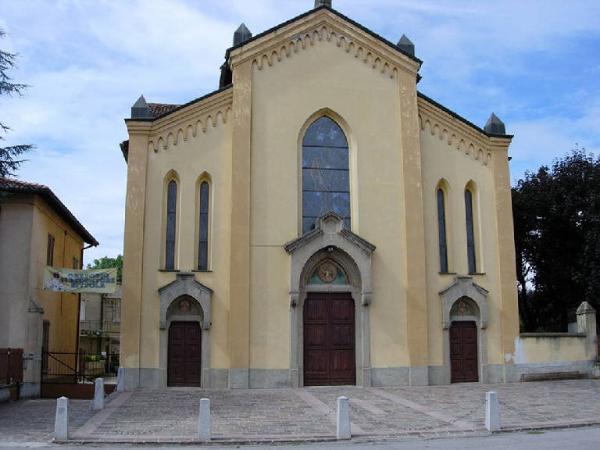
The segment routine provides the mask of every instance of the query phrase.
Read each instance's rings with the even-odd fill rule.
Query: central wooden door
[[[304,305],[303,313],[304,365],[304,386],[333,385],[351,385],[356,383],[355,342],[355,316],[354,301],[349,293],[309,293]]]
[[[168,386],[200,386],[201,374],[201,329],[198,322],[172,322],[169,329],[168,348],[168,377],[167,382]]]
[[[469,321],[454,321],[450,328],[450,350],[451,372],[451,383],[466,382],[478,382],[477,331],[475,322]]]

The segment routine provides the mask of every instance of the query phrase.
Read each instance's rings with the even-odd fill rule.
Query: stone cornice
[[[500,148],[506,150],[510,144],[511,140],[511,136],[502,137],[498,136],[489,136],[453,116],[422,97],[418,97],[419,123],[422,131],[437,137],[448,145],[486,166],[490,163],[496,150]]]
[[[413,74],[416,78],[420,63],[384,45],[376,38],[333,13],[327,9],[321,9],[313,14],[288,24],[275,32],[266,35],[239,48],[234,49],[230,54],[230,61],[233,71],[238,65],[251,61],[260,70],[293,55],[322,41],[332,42],[340,49],[369,65],[375,70],[388,74],[392,79],[396,76],[398,69]]]

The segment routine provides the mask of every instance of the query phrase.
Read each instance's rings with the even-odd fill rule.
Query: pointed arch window
[[[177,183],[174,179],[168,183],[167,192],[166,230],[165,262],[165,270],[175,270],[175,256],[176,234],[176,224],[177,202]]]
[[[329,117],[322,116],[311,124],[305,133],[302,150],[302,202],[303,234],[311,231],[315,226],[316,220],[324,214],[330,211],[335,212],[343,218],[345,226],[350,230],[351,222],[349,177],[349,151],[347,139],[341,127]]]
[[[208,271],[209,235],[209,209],[210,187],[208,181],[202,181],[199,190],[199,226],[198,233],[199,231],[198,248],[198,270],[203,271]]]
[[[442,188],[437,188],[437,201],[438,223],[439,254],[440,264],[440,273],[448,273],[449,270],[448,265],[448,251],[447,240],[446,217],[445,192]]]
[[[467,188],[465,191],[465,201],[466,223],[467,251],[469,273],[473,274],[477,272],[476,249],[474,226],[473,201],[473,194],[471,190]]]

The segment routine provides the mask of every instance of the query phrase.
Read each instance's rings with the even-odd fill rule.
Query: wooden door
[[[168,386],[200,386],[201,374],[201,330],[198,322],[172,322],[169,329],[168,348],[168,378],[167,382]]]
[[[355,344],[355,319],[354,302],[349,293],[310,293],[305,301],[303,313],[304,330],[303,334],[304,344],[304,386],[327,385],[350,385],[356,383]]]
[[[451,380],[452,383],[465,382],[478,382],[478,365],[477,330],[475,322],[469,321],[454,321],[450,328],[450,346]]]

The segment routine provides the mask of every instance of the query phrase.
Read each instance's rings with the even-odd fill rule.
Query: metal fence
[[[0,348],[0,385],[10,385],[23,382],[23,349],[4,348]]]
[[[42,383],[81,383],[92,382],[94,378],[101,377],[108,378],[116,376],[119,365],[119,354],[112,354],[104,355],[80,353],[56,352],[43,352],[42,377]]]

